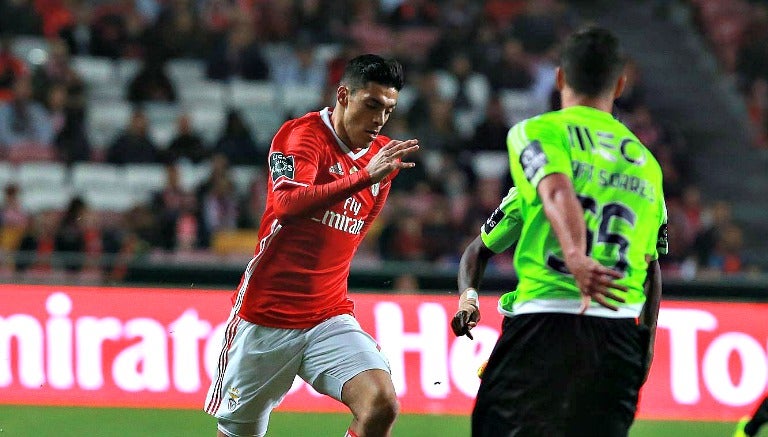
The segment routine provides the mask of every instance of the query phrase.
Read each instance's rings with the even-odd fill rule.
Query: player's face
[[[340,137],[352,148],[366,148],[376,138],[396,106],[399,92],[394,88],[372,82],[369,82],[365,87],[354,90],[350,90],[342,85],[339,90],[339,101],[345,108],[342,120],[342,130]]]

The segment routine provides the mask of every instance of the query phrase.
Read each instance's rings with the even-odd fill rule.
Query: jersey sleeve
[[[287,136],[278,136],[273,143],[268,159],[269,171],[273,186],[273,191],[292,186],[310,186],[314,181],[318,170],[321,146],[317,137],[311,130],[304,127],[300,127],[292,131]]]
[[[661,202],[661,222],[658,228],[657,238],[653,240],[655,244],[653,248],[651,248],[652,260],[658,259],[659,255],[666,255],[668,252],[668,245],[669,247],[667,224],[668,220],[667,209],[662,195]]]
[[[537,117],[520,122],[512,128],[508,134],[507,141],[512,177],[522,197],[531,203],[535,197],[538,184],[545,176],[556,173],[562,173],[572,179],[572,171],[570,151],[566,138],[561,134],[561,128],[548,118]]]
[[[281,219],[307,215],[340,201],[358,191],[371,185],[371,176],[365,168],[350,175],[326,184],[314,185],[321,157],[322,143],[311,129],[306,127],[298,127],[284,137],[278,132],[270,151],[269,160],[270,177],[274,194],[273,206],[276,216]]]
[[[500,253],[508,249],[518,241],[521,233],[523,223],[520,210],[520,205],[517,188],[512,187],[509,191],[500,204],[481,227],[480,237],[486,247],[495,253]]]

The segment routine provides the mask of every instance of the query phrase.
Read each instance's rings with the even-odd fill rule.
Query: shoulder
[[[507,140],[526,143],[545,134],[552,134],[554,125],[559,125],[561,121],[561,117],[559,116],[559,112],[548,112],[519,122],[510,129]]]
[[[285,144],[293,146],[302,145],[310,145],[317,144],[322,136],[322,130],[324,127],[322,121],[317,113],[310,113],[302,117],[286,121],[277,132],[275,136],[275,145]]]

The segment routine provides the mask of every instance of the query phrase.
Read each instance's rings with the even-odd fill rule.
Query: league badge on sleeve
[[[546,155],[543,150],[541,144],[538,140],[534,140],[523,149],[519,159],[526,178],[531,181],[542,167],[544,167],[548,162]]]
[[[269,157],[269,165],[271,177],[273,182],[282,177],[293,180],[295,171],[294,160],[294,156],[287,156],[280,152],[273,152]]]

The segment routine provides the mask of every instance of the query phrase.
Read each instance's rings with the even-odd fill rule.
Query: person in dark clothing
[[[154,163],[159,162],[159,154],[156,147],[148,136],[147,129],[147,118],[143,111],[136,109],[133,113],[127,130],[116,139],[107,152],[107,162],[114,164],[139,163]]]
[[[173,84],[165,72],[165,63],[159,59],[155,58],[146,61],[143,68],[139,72],[132,80],[129,85],[127,99],[133,103],[137,103],[149,101],[158,102],[175,102],[177,98]]]
[[[209,56],[207,64],[207,76],[214,80],[226,80],[237,75],[246,80],[265,80],[269,78],[269,65],[262,55],[258,44],[254,38],[252,29],[247,22],[235,23],[231,30],[225,35],[220,40],[214,47]]]
[[[254,165],[266,162],[266,153],[258,150],[250,132],[237,111],[231,109],[227,116],[226,124],[222,135],[217,141],[213,149],[213,154],[218,154],[226,156],[228,162],[234,165]]]
[[[71,272],[78,271],[82,268],[82,261],[78,256],[84,254],[86,246],[84,231],[82,224],[82,219],[87,208],[85,203],[80,197],[76,197],[71,200],[69,205],[61,220],[54,239],[54,251],[64,255],[63,265],[66,270]]]
[[[208,150],[204,147],[202,138],[193,130],[190,118],[188,114],[182,114],[179,118],[177,124],[177,135],[171,142],[166,152],[166,161],[172,163],[182,159],[187,159],[194,163],[199,163],[208,156]]]

